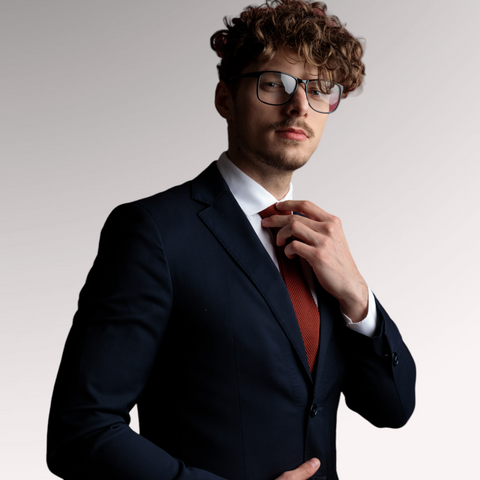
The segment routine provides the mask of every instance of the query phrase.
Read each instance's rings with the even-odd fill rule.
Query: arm
[[[276,208],[280,210],[288,210],[298,212],[304,215],[275,215],[262,220],[262,225],[267,228],[278,228],[276,240],[278,246],[285,246],[284,250],[286,257],[293,258],[296,254],[307,260],[314,272],[319,282],[325,290],[338,300],[343,313],[349,317],[353,322],[358,322],[366,317],[368,310],[368,288],[366,283],[357,268],[345,237],[340,219],[326,212],[311,202],[291,200],[277,203]]]
[[[347,372],[343,389],[345,394],[347,405],[377,426],[399,427],[406,423],[413,411],[415,403],[415,364],[396,327],[380,304],[376,300],[376,306],[378,318],[376,335],[370,338],[348,328],[344,329],[344,348],[347,361]],[[289,257],[299,255],[309,262],[319,282],[325,290],[338,300],[342,311],[356,323],[365,318],[368,310],[368,288],[356,266],[348,246],[340,220],[324,211],[310,202],[298,201],[287,201],[277,204],[278,209],[300,212],[305,215],[273,216],[262,220],[263,226],[281,228],[277,234],[277,245],[285,245],[285,254]]]
[[[48,432],[48,464],[53,473],[67,479],[86,478],[145,479],[219,479],[215,474],[189,467],[129,428],[129,412],[140,396],[148,378],[169,320],[172,298],[169,269],[159,232],[147,212],[135,205],[125,205],[115,209],[107,221],[102,233],[97,257],[80,296],[78,311],[66,344],[53,395]]]
[[[347,361],[347,367],[343,390],[348,407],[355,411],[377,427],[399,428],[405,424],[412,414],[415,407],[415,386],[416,370],[414,361],[397,328],[379,302],[375,299],[379,321],[379,334],[371,338],[355,332],[348,328],[344,328],[345,354]]]

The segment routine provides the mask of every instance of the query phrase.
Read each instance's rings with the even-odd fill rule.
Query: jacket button
[[[399,360],[398,356],[396,352],[393,352],[392,357],[392,362],[393,366],[397,366],[399,364]]]
[[[317,415],[318,411],[317,409],[317,405],[316,404],[312,404],[310,411],[310,417],[313,418]]]

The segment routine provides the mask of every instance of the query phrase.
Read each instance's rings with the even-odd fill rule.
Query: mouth
[[[275,130],[275,133],[279,135],[280,137],[291,140],[304,141],[305,141],[309,138],[305,131],[303,129],[299,128],[288,127],[286,128],[282,128]]]

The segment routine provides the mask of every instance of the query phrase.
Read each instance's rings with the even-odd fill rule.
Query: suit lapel
[[[206,208],[198,214],[201,219],[229,254],[255,285],[269,306],[295,350],[306,372],[311,377],[302,337],[286,286],[275,265],[256,234],[252,228],[250,223],[233,196],[224,181],[216,166],[213,164],[192,182],[192,199],[206,204]]]
[[[335,299],[324,290],[323,287],[318,284],[316,289],[320,315],[320,341],[317,365],[315,372],[315,381],[314,396],[318,398],[318,391],[320,387],[321,378],[325,370],[326,359],[332,334],[333,322],[338,321],[335,317],[334,313],[339,309]]]

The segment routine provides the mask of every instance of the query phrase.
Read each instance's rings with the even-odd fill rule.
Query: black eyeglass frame
[[[339,105],[342,98],[344,86],[335,82],[330,82],[336,85],[340,88],[340,93],[338,102],[334,110],[327,112],[321,112],[314,109],[310,102],[308,95],[307,88],[308,84],[312,81],[320,81],[324,79],[316,79],[304,80],[287,73],[278,71],[258,71],[242,74],[236,75],[232,77],[228,80],[228,83],[243,78],[257,78],[257,86],[256,91],[258,100],[263,103],[268,105],[275,106],[279,106],[284,105],[290,101],[295,95],[297,91],[299,83],[305,85],[305,92],[308,104],[315,112],[323,114],[330,114],[336,111]],[[285,102],[278,104],[274,104],[268,103],[260,99],[259,90],[259,79],[261,75],[267,73],[275,73],[279,74],[286,75],[296,80],[296,85],[294,90],[291,94],[289,98]]]

